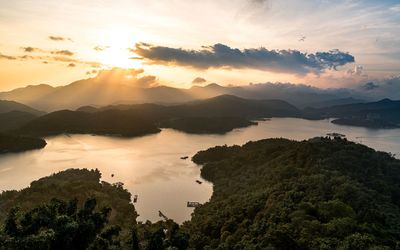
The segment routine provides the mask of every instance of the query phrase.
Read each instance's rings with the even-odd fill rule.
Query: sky
[[[400,0],[313,0],[306,1],[290,0],[161,0],[157,1],[117,0],[0,0],[0,91],[36,84],[64,85],[77,80],[96,76],[99,71],[116,67],[137,69],[145,75],[153,76],[159,84],[187,88],[195,84],[206,84],[215,82],[224,85],[242,85],[251,83],[274,82],[302,83],[323,88],[341,88],[398,77],[400,72]]]

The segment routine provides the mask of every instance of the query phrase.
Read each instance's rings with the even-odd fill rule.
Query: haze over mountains
[[[141,73],[135,71],[132,79],[124,76],[111,77],[104,73],[100,73],[97,77],[76,81],[68,85],[57,87],[43,84],[39,85],[31,85],[24,88],[20,88],[5,92],[0,92],[0,100],[7,100],[19,102],[30,106],[36,109],[47,111],[46,112],[64,109],[76,109],[82,106],[89,105],[98,107],[115,104],[132,104],[149,103],[172,104],[181,103],[213,97],[226,94],[251,99],[278,99],[289,102],[297,107],[302,108],[309,106],[317,108],[346,104],[358,103],[368,101],[376,101],[383,98],[378,95],[374,97],[365,91],[361,91],[356,89],[321,89],[314,87],[299,84],[279,83],[250,84],[245,86],[222,86],[214,83],[204,86],[194,86],[188,89],[164,86],[155,84],[155,80],[153,76],[136,76]]]

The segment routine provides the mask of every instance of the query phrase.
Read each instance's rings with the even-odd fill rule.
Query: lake
[[[259,125],[235,130],[224,135],[198,135],[188,134],[170,129],[163,129],[160,133],[137,138],[120,138],[86,135],[63,135],[55,137],[46,138],[48,144],[44,149],[15,154],[8,154],[0,156],[0,190],[20,189],[29,186],[30,182],[37,179],[68,168],[98,168],[102,173],[102,179],[108,182],[123,182],[128,190],[134,195],[138,194],[138,202],[134,205],[140,215],[138,219],[143,221],[148,220],[155,221],[159,220],[158,214],[159,210],[179,223],[189,219],[193,209],[186,207],[186,201],[195,201],[203,203],[210,199],[212,192],[212,184],[200,179],[200,167],[191,162],[190,158],[198,151],[217,145],[224,145],[243,144],[250,140],[256,140],[281,137],[299,140],[306,139],[317,136],[323,136],[331,132],[336,132],[344,134],[352,141],[360,142],[378,150],[390,152],[400,155],[400,129],[380,130],[334,125],[328,120],[314,121],[292,118],[272,118],[274,119],[259,122]],[[195,180],[201,180],[203,184],[198,184]],[[184,156],[190,156],[185,160],[180,158]]]

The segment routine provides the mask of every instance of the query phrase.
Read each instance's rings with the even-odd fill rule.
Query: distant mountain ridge
[[[43,115],[44,113],[44,112],[37,110],[21,103],[16,102],[14,101],[0,100],[0,113],[6,113],[14,111],[17,111],[29,113],[35,115]]]
[[[224,133],[236,128],[254,125],[255,123],[249,121],[252,119],[271,117],[301,117],[301,111],[292,105],[286,102],[278,100],[251,100],[228,95],[220,96],[200,101],[191,102],[184,104],[167,106],[154,104],[120,105],[112,106],[107,106],[102,108],[88,107],[82,107],[77,111],[63,110],[50,113],[33,120],[13,132],[19,134],[33,136],[40,136],[55,135],[63,133],[85,133],[106,135],[137,136],[160,132],[159,127],[171,127],[194,133]],[[189,126],[194,123],[196,126]]]
[[[374,128],[395,128],[400,127],[400,101],[396,101],[388,99],[382,99],[382,100],[375,102],[341,105],[318,109],[307,109],[307,113],[317,116],[328,118],[339,118],[333,121],[333,123],[344,125],[360,126]]]
[[[255,84],[240,86],[222,86],[215,83],[204,86],[193,86],[189,89],[169,87],[160,85],[156,86],[144,87],[118,82],[111,81],[96,77],[77,81],[67,85],[58,87],[53,87],[49,85],[33,85],[6,92],[0,92],[0,99],[16,101],[33,107],[41,110],[50,111],[65,109],[76,109],[82,106],[92,105],[93,106],[104,106],[112,104],[138,104],[143,103],[176,104],[215,97],[221,95],[234,95],[242,98],[263,100],[268,99],[277,99],[286,101],[300,108],[316,105],[315,107],[320,107],[321,103],[329,101],[329,106],[337,104],[344,104],[358,102],[365,99],[348,90],[344,89],[330,90],[325,90],[310,86],[285,83],[274,83]]]

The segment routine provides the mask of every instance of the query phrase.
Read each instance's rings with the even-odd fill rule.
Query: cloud
[[[358,89],[361,93],[375,99],[378,98],[389,98],[393,99],[400,100],[400,76],[389,77],[391,78],[381,79],[377,79],[372,82],[370,82],[360,85]]]
[[[368,91],[373,90],[379,88],[379,85],[376,84],[372,82],[367,82],[369,83],[365,83],[363,86],[364,90]]]
[[[5,55],[1,53],[0,54],[0,59],[12,60],[16,60],[17,58],[17,57]]]
[[[153,87],[158,85],[156,77],[151,75],[143,76],[140,75],[144,73],[144,69],[131,69],[113,68],[111,69],[98,71],[98,75],[93,80],[104,83],[109,83],[113,84],[116,82],[121,83],[127,85],[134,86],[142,88],[146,88]]]
[[[51,54],[61,55],[68,56],[73,56],[74,54],[75,53],[68,50],[58,50],[56,51],[51,51]]]
[[[70,67],[74,67],[78,65],[84,65],[89,66],[93,68],[99,68],[103,65],[98,62],[81,60],[73,57],[74,53],[68,50],[64,50],[48,51],[37,48],[31,47],[21,47],[25,52],[30,53],[37,51],[44,53],[40,56],[36,55],[24,55],[20,56],[20,55],[16,56],[6,55],[0,53],[0,59],[9,60],[17,60],[21,61],[30,60],[40,60],[42,64],[47,64],[50,62],[61,62],[68,63],[67,66]]]
[[[150,64],[167,64],[183,66],[187,66],[199,69],[220,68],[247,68],[275,72],[298,74],[303,75],[309,73],[318,74],[328,69],[336,69],[338,67],[355,61],[354,57],[348,53],[342,52],[338,50],[333,50],[326,52],[317,52],[313,54],[304,53],[296,50],[269,50],[265,48],[253,48],[240,50],[223,44],[216,44],[212,46],[207,46],[200,50],[188,50],[180,48],[174,48],[159,46],[155,46],[143,43],[138,43],[131,51],[142,57],[144,61]]]
[[[363,66],[359,65],[355,65],[354,68],[355,69],[349,69],[347,72],[348,74],[353,75],[366,77],[369,75],[364,74],[363,71],[364,70]]]
[[[95,51],[103,51],[111,47],[109,46],[98,46],[100,45],[96,46],[93,48]]]
[[[196,77],[192,82],[192,84],[196,85],[197,84],[201,85],[202,84],[208,81],[205,81],[207,80],[201,77]]]
[[[29,47],[21,47],[21,49],[25,52],[30,53],[39,52],[43,52],[43,51],[42,49],[28,46]]]
[[[72,43],[72,39],[70,38],[58,36],[49,36],[48,38],[53,41],[71,41]]]
[[[135,85],[137,85],[139,87],[145,88],[152,87],[157,85],[156,82],[156,77],[154,76],[144,76],[142,77],[137,79]]]
[[[80,64],[88,65],[94,68],[98,68],[102,66],[102,64],[98,62],[90,61],[86,61],[80,60],[73,58],[65,56],[53,56],[55,57],[50,57],[48,58],[54,61],[63,62],[67,62],[71,63]]]

